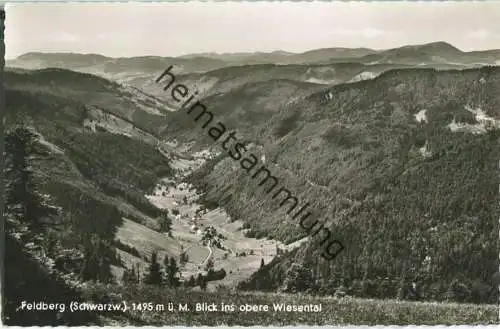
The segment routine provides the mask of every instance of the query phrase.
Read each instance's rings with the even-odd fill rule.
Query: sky
[[[465,51],[488,49],[500,49],[500,1],[475,2],[378,2],[233,2],[211,3],[194,1],[169,3],[42,4],[32,3],[6,4],[6,58],[11,59],[28,52],[59,52],[96,53],[111,57],[152,56],[177,56],[191,53],[214,52],[244,52],[280,50],[298,52],[321,48],[337,47],[385,49],[410,44],[419,44],[437,41],[446,41]]]

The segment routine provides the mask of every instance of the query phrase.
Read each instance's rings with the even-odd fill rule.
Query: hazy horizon
[[[302,52],[293,52],[282,50],[267,51],[245,52],[215,52],[193,53],[184,54],[176,56],[143,55],[135,56],[128,56],[120,57],[106,56],[102,54],[98,53],[72,52],[48,52],[32,51],[21,54],[16,57],[9,59],[14,59],[20,56],[25,55],[30,53],[53,54],[67,54],[90,55],[95,55],[102,56],[110,58],[121,58],[144,57],[170,57],[174,58],[186,56],[201,55],[199,56],[208,55],[223,55],[240,54],[275,53],[280,52],[287,53],[291,55],[294,55],[312,51],[331,48],[332,49],[359,49],[364,48],[377,51],[383,51],[397,48],[407,46],[417,46],[434,43],[444,42],[446,41],[439,40],[426,43],[418,44],[411,44],[403,45],[391,48],[378,49],[363,47],[352,48],[346,47],[334,47],[336,46],[322,48],[318,48],[306,50]],[[498,48],[477,49],[472,51],[477,51],[500,50],[500,47]],[[454,45],[447,42],[445,42],[463,52],[471,52],[469,51],[465,51]]]
[[[277,51],[297,53],[326,48],[367,48],[378,50],[443,41],[465,52],[481,50],[500,49],[500,2],[384,2],[380,3],[352,2],[194,2],[152,3],[101,3],[67,4],[7,3],[6,8],[6,27],[5,31],[6,59],[13,59],[28,52],[96,54],[114,58],[151,56],[170,57],[204,53],[267,53]]]

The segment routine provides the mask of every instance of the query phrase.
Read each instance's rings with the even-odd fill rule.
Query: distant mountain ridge
[[[280,64],[298,64],[315,63],[328,61],[349,60],[357,60],[364,62],[375,57],[387,58],[401,56],[412,56],[420,54],[439,56],[450,56],[481,57],[496,56],[500,55],[500,49],[496,49],[473,51],[463,51],[447,42],[439,41],[424,44],[410,45],[381,50],[376,50],[368,48],[356,48],[336,47],[315,49],[299,53],[295,53],[281,50],[269,52],[199,53],[188,54],[179,56],[138,56],[114,58],[96,54],[64,53],[53,53],[31,52],[23,54],[14,59],[6,62],[42,60],[53,62],[58,61],[65,61],[69,64],[81,61],[81,64],[103,64],[107,62],[132,61],[136,60],[151,61],[179,61],[188,60],[207,61],[206,65],[210,64],[221,67],[228,63],[232,64],[236,63],[240,65],[273,63]]]
[[[445,42],[434,42],[420,45],[409,45],[386,50],[375,50],[367,48],[344,48],[340,47],[317,49],[299,53],[294,53],[283,51],[244,53],[208,53],[190,54],[176,57],[146,56],[123,58],[112,58],[97,54],[57,53],[46,53],[32,52],[24,54],[13,60],[7,60],[6,65],[9,70],[28,70],[50,68],[59,68],[96,75],[122,84],[126,84],[159,98],[170,106],[168,98],[161,89],[156,88],[154,81],[161,72],[172,65],[176,76],[182,81],[199,90],[201,95],[207,96],[214,93],[227,91],[246,82],[263,81],[269,79],[289,79],[294,81],[328,85],[371,79],[381,73],[391,69],[416,67],[420,68],[451,69],[475,68],[483,66],[496,66],[500,64],[500,50],[489,50],[465,52]]]
[[[221,60],[229,62],[244,62],[247,64],[265,64],[269,63],[290,64],[308,64],[331,59],[333,60],[349,58],[347,59],[360,58],[366,55],[378,53],[376,50],[365,48],[350,48],[336,47],[334,48],[324,48],[311,50],[300,53],[295,53],[283,51],[244,53],[208,53],[192,54],[181,56],[181,58],[189,58],[204,57]]]
[[[493,50],[465,52],[445,42],[434,42],[421,45],[411,45],[387,50],[373,54],[368,55],[362,58],[363,63],[375,62],[376,63],[388,63],[411,64],[419,65],[420,64],[440,63],[461,64],[466,65],[476,63],[498,65],[500,62],[500,50]]]

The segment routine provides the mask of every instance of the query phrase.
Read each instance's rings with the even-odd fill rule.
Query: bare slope
[[[163,119],[164,113],[168,111],[164,104],[156,98],[145,94],[132,87],[122,85],[100,77],[89,74],[75,72],[62,69],[43,69],[34,71],[18,72],[7,71],[5,78],[7,84],[13,89],[21,91],[27,91],[33,94],[40,93],[46,95],[52,95],[74,100],[82,104],[80,109],[83,113],[84,106],[91,106],[105,111],[131,123],[148,132],[155,133],[165,125]]]

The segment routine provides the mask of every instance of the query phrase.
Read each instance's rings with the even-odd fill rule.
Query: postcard
[[[419,325],[486,325],[499,323],[499,283],[500,2],[279,2],[188,2],[6,3],[2,14],[3,63],[1,96],[3,111],[3,246],[2,323],[9,326],[172,326]]]

